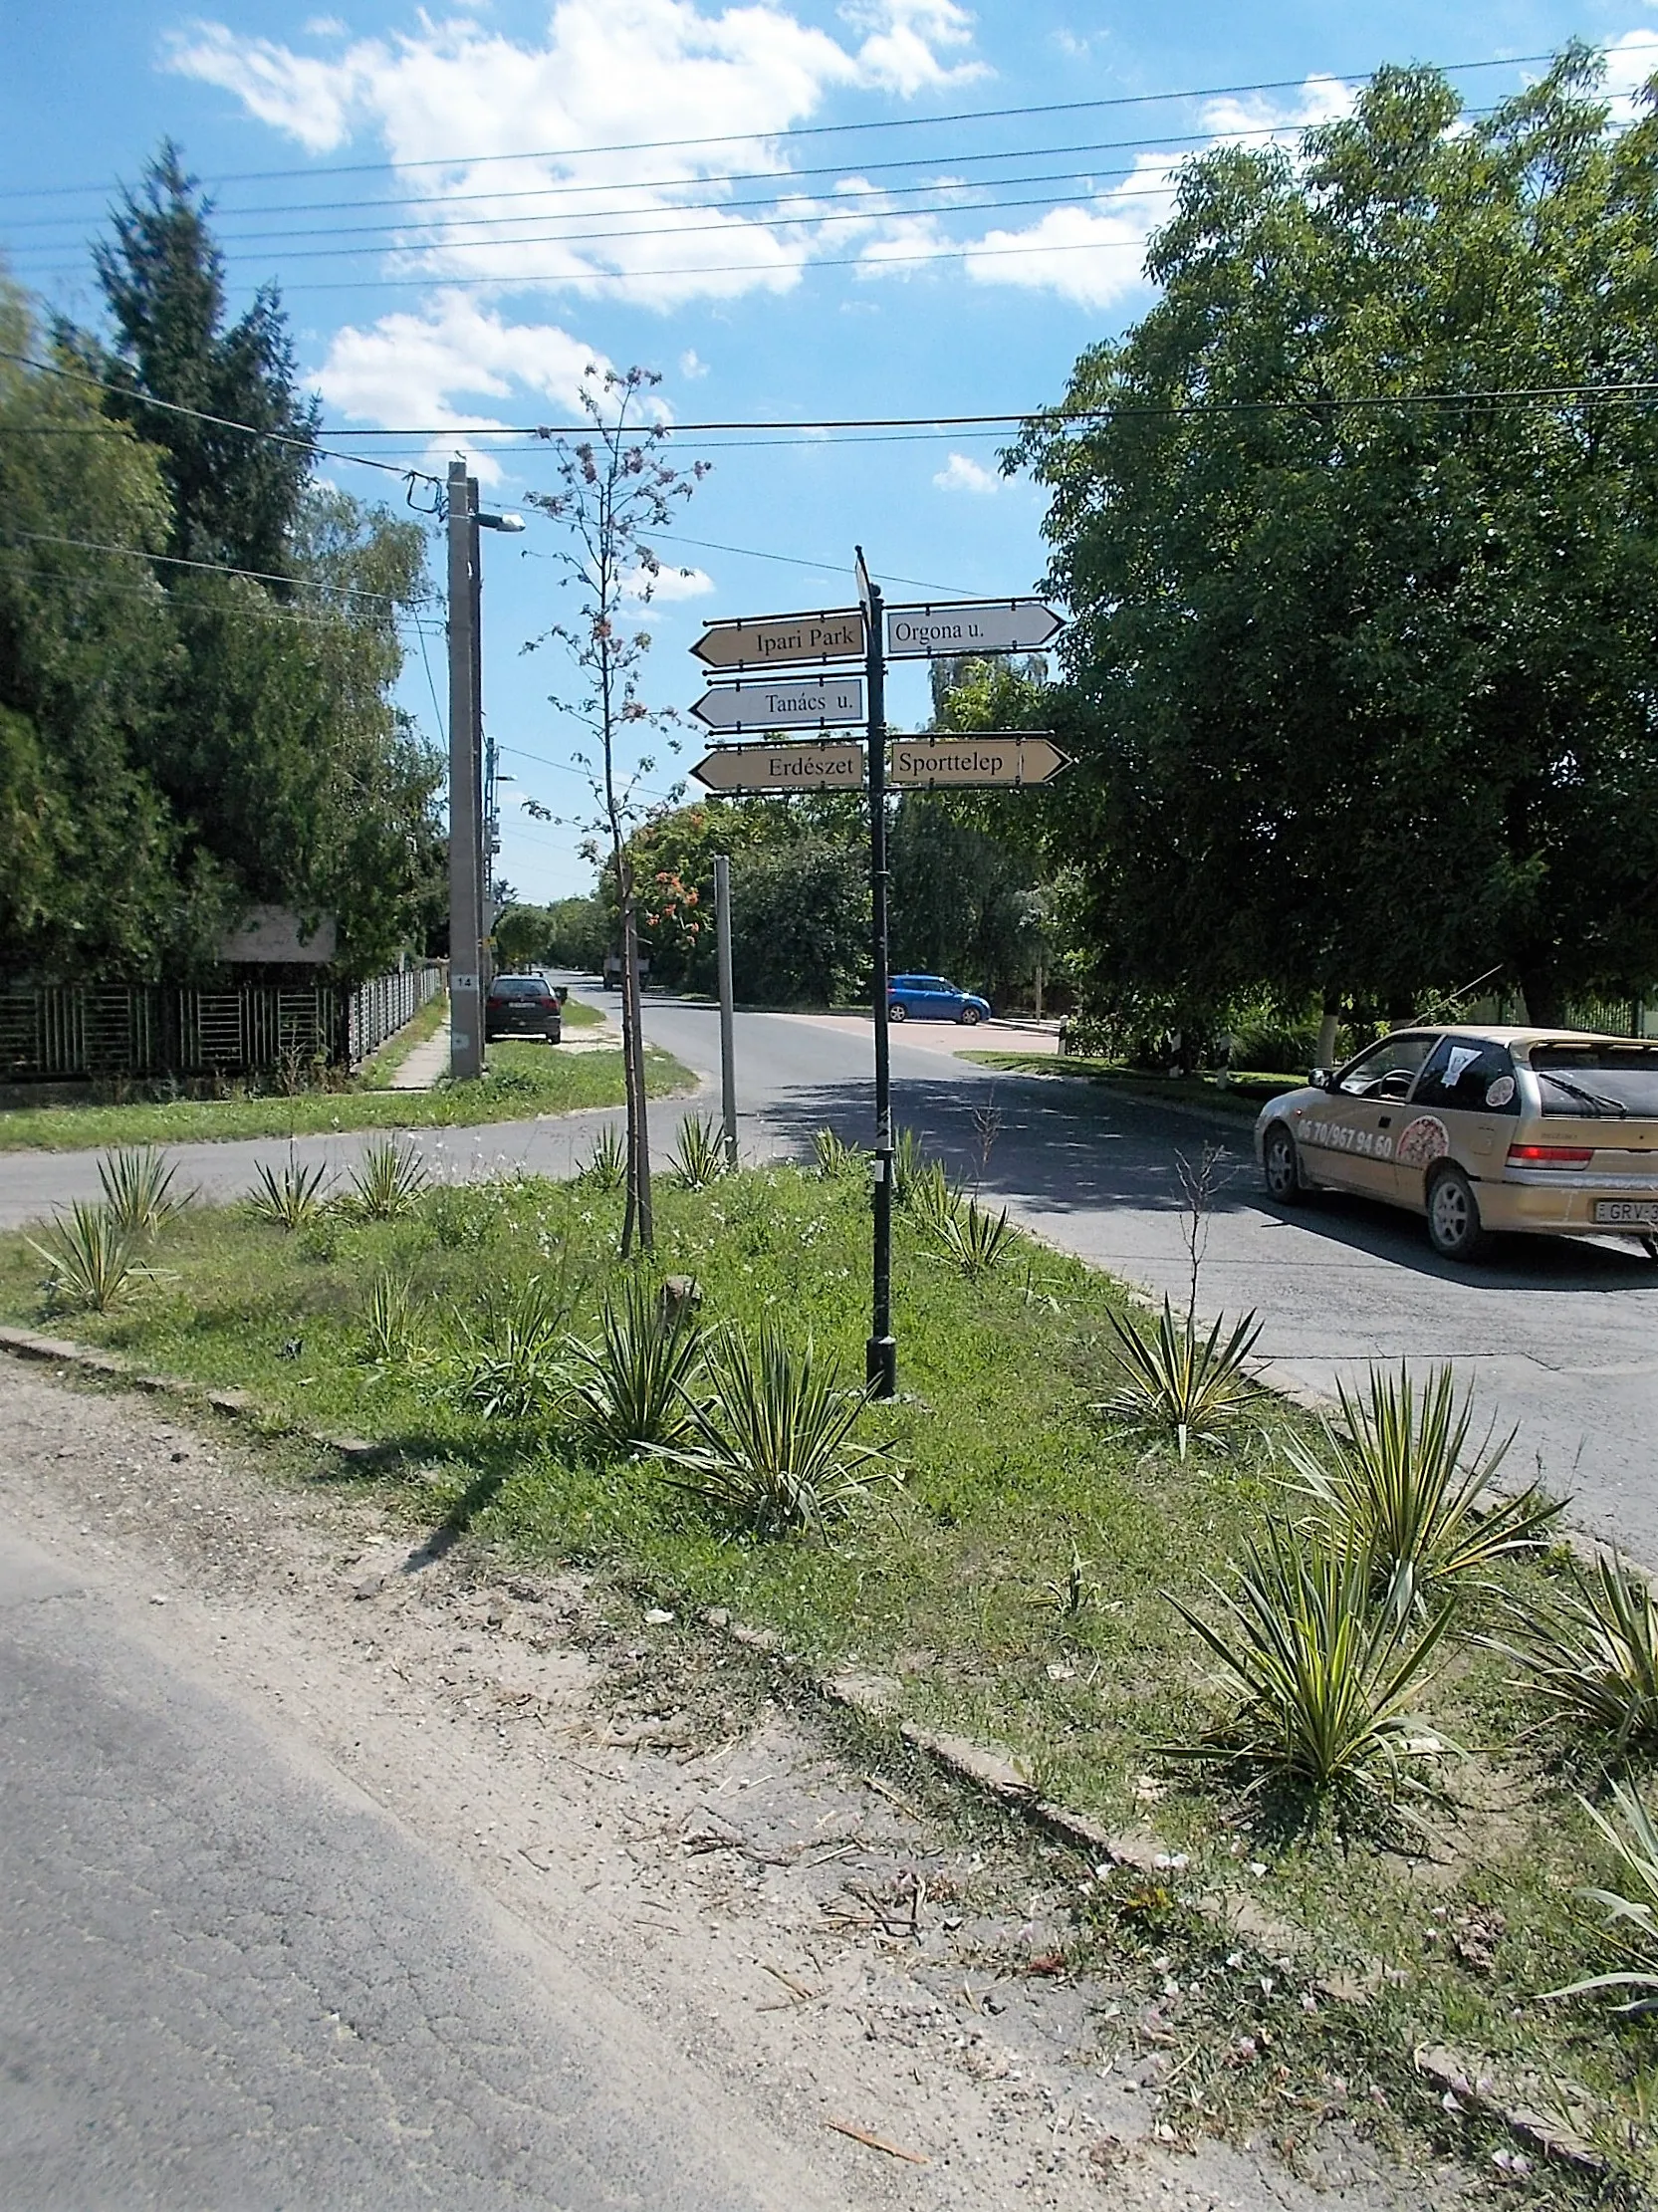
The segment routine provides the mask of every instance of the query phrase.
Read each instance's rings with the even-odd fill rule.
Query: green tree
[[[94,264],[116,332],[113,348],[63,326],[59,335],[96,374],[118,387],[108,406],[161,452],[173,510],[167,549],[173,556],[286,575],[311,473],[320,402],[297,391],[295,355],[275,285],[261,286],[243,317],[227,324],[223,261],[209,227],[211,203],[184,169],[178,147],[166,140],[135,191],[124,189],[113,217],[113,238],[94,243]],[[248,435],[225,424],[244,424],[260,435]]]
[[[166,540],[169,506],[155,455],[126,430],[107,423],[87,388],[0,359],[0,962],[11,974],[46,976],[103,971],[142,977],[201,956],[229,917],[232,889],[210,860],[192,864],[182,854],[177,823],[140,759],[159,722],[179,658],[163,593],[145,557]],[[28,359],[40,343],[21,295],[0,283],[0,348]]]
[[[732,925],[734,986],[737,999],[765,1005],[828,1005],[852,1001],[868,991],[869,894],[866,859],[846,842],[816,830],[783,844],[752,847],[732,871]]]
[[[1416,993],[1503,966],[1543,1021],[1576,989],[1630,989],[1658,974],[1658,772],[1651,641],[1658,632],[1658,421],[1607,387],[1657,374],[1658,123],[1650,91],[1629,127],[1610,131],[1595,58],[1574,47],[1534,87],[1485,118],[1465,118],[1447,81],[1428,69],[1379,72],[1347,120],[1307,132],[1300,153],[1230,148],[1187,164],[1175,214],[1147,258],[1161,299],[1127,338],[1081,357],[1065,398],[1073,419],[1032,422],[1017,450],[1051,492],[1052,584],[1071,607],[1061,740],[1080,755],[1053,833],[1084,877],[1096,983],[1109,996],[1159,993],[1194,1016],[1255,985],[1407,1009]]]

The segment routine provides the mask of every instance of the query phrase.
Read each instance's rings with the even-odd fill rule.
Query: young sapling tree
[[[554,642],[564,649],[576,678],[571,695],[554,694],[550,702],[586,732],[590,748],[571,757],[589,779],[599,813],[587,827],[595,859],[603,851],[613,877],[621,930],[622,1019],[627,1170],[621,1253],[653,1249],[650,1172],[639,993],[637,903],[628,840],[644,814],[639,795],[656,764],[651,757],[628,758],[628,741],[674,721],[672,709],[652,709],[641,696],[641,667],[652,641],[647,629],[627,627],[628,610],[648,608],[662,566],[647,539],[670,524],[675,500],[688,499],[710,464],[678,470],[661,456],[667,428],[649,409],[648,393],[661,377],[635,366],[624,371],[590,369],[580,397],[592,432],[561,449],[558,491],[528,494],[528,502],[564,526],[564,541],[553,555],[565,571],[560,584],[578,595],[570,615],[527,643],[526,652]],[[525,810],[542,819],[554,819],[550,810],[529,799]]]

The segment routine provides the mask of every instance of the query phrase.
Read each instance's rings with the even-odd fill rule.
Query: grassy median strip
[[[503,1041],[491,1046],[489,1071],[478,1082],[441,1083],[429,1092],[388,1091],[356,1084],[340,1091],[303,1091],[292,1096],[232,1094],[225,1098],[0,1108],[0,1150],[28,1148],[58,1150],[328,1133],[340,1130],[473,1125],[623,1104],[621,1053],[601,1051],[566,1054],[538,1042]],[[696,1078],[669,1055],[647,1048],[647,1086],[652,1096],[668,1096],[696,1089]]]
[[[1014,1235],[994,1247],[923,1177],[899,1218],[895,1275],[902,1399],[859,1410],[869,1227],[863,1175],[845,1159],[823,1176],[781,1167],[658,1192],[656,1272],[617,1266],[620,1198],[593,1178],[393,1190],[389,1168],[288,1233],[244,1207],[185,1209],[137,1248],[144,1270],[109,1308],[53,1317],[40,1242],[0,1237],[0,1310],[205,1385],[250,1390],[277,1420],[384,1443],[383,1487],[420,1527],[444,1522],[520,1557],[581,1563],[664,1606],[729,1608],[819,1669],[882,1683],[894,1717],[1001,1745],[1039,1791],[1157,1850],[1138,1870],[1079,1867],[1069,1962],[1129,1991],[1151,2042],[1178,2048],[1194,2126],[1268,2108],[1379,2115],[1403,2105],[1451,2127],[1411,2067],[1421,2047],[1469,2053],[1510,2101],[1564,2116],[1627,2173],[1645,2157],[1654,2036],[1645,2022],[1614,2019],[1604,1996],[1545,1996],[1628,1963],[1579,1887],[1630,1885],[1588,1804],[1617,1821],[1612,1779],[1645,1780],[1641,1746],[1546,1723],[1559,1699],[1516,1686],[1515,1624],[1561,1619],[1585,1589],[1561,1550],[1522,1555],[1527,1515],[1492,1521],[1445,1487],[1414,1585],[1380,1574],[1381,1552],[1315,1543],[1336,1493],[1305,1480],[1330,1442],[1308,1417],[1258,1391],[1200,1434],[1156,1442],[1125,1413],[1123,1330],[1158,1342],[1111,1280]],[[784,1477],[755,1485],[761,1427],[732,1413],[783,1377],[800,1443]],[[1323,1732],[1299,1766],[1281,1759],[1285,1652],[1325,1662],[1324,1687],[1292,1689]],[[1444,1454],[1443,1401],[1425,1398],[1405,1457]],[[1321,1794],[1306,1778],[1351,1739],[1356,1790]],[[1411,1401],[1378,1397],[1374,1449],[1386,1460]],[[664,1276],[694,1279],[700,1301],[662,1304]],[[1364,1472],[1353,1455],[1334,1461],[1351,1500]]]
[[[1252,1120],[1270,1099],[1303,1085],[1305,1076],[1247,1071],[1216,1075],[1166,1076],[1108,1060],[1066,1055],[974,1051],[956,1056],[1002,1072],[1056,1077],[1115,1088],[1125,1096],[1204,1106]]]

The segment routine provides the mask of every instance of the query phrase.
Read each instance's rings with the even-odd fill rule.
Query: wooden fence
[[[224,988],[198,989],[173,985],[0,985],[0,1083],[252,1076],[317,1062],[357,1067],[444,987],[444,963],[423,962],[352,987],[321,982],[302,986],[244,983]]]

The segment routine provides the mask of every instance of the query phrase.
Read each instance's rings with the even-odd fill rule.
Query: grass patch
[[[884,1677],[897,1714],[1008,1746],[1040,1788],[1123,1832],[1152,1831],[1169,1855],[1166,1874],[1078,1878],[1079,1958],[1141,1946],[1159,1958],[1155,2037],[1185,2047],[1208,2112],[1277,2113],[1285,2063],[1344,2086],[1318,2093],[1375,2116],[1367,2086],[1447,2126],[1408,2066],[1417,2045],[1442,2044],[1483,2064],[1535,2109],[1564,2098],[1601,2114],[1624,2172],[1643,2154],[1658,2032],[1591,1999],[1542,1999],[1607,1969],[1605,1937],[1574,1892],[1616,1873],[1588,1804],[1608,1804],[1609,1774],[1567,1736],[1529,1733],[1547,1708],[1478,1631],[1542,1607],[1567,1582],[1560,1559],[1495,1558],[1470,1589],[1410,1710],[1410,1733],[1463,1748],[1422,1762],[1434,1792],[1411,1800],[1418,1822],[1335,1825],[1226,1767],[1165,1757],[1225,1727],[1230,1703],[1194,1620],[1224,1623],[1219,1598],[1297,1502],[1284,1452],[1316,1431],[1295,1408],[1268,1398],[1225,1454],[1142,1444],[1092,1410],[1110,1393],[1116,1323],[1132,1311],[1109,1278],[1021,1240],[1010,1262],[974,1277],[945,1262],[924,1220],[895,1219],[895,1309],[903,1398],[859,1413],[856,1440],[891,1447],[905,1483],[874,1485],[821,1536],[757,1537],[694,1493],[680,1469],[605,1444],[574,1402],[583,1361],[630,1279],[613,1260],[622,1200],[589,1185],[525,1179],[424,1190],[401,1219],[373,1222],[339,1208],[293,1235],[235,1208],[190,1208],[145,1249],[158,1268],[119,1309],[76,1317],[79,1334],[149,1368],[252,1391],[282,1421],[385,1442],[384,1492],[429,1526],[435,1512],[517,1557],[593,1566],[619,1587],[680,1609],[717,1605],[781,1633],[813,1665]],[[774,1167],[693,1190],[657,1185],[658,1268],[696,1280],[704,1331],[731,1326],[838,1364],[841,1388],[860,1380],[867,1320],[868,1208],[863,1181]],[[43,1318],[40,1256],[13,1234],[0,1238],[0,1312],[28,1325]],[[1239,1901],[1241,1933],[1218,1932],[1193,1906],[1220,1893]],[[1322,1986],[1338,1977],[1368,1999],[1337,2003]]]
[[[428,1093],[373,1089],[360,1079],[346,1090],[272,1096],[233,1089],[225,1099],[153,1101],[107,1105],[28,1106],[0,1110],[0,1150],[30,1148],[57,1150],[327,1133],[340,1130],[473,1125],[623,1104],[621,1050],[565,1055],[539,1042],[502,1041],[491,1046],[489,1070],[477,1081],[440,1084]],[[667,1096],[695,1089],[697,1079],[671,1056],[647,1047],[647,1087],[651,1096]]]
[[[1126,1096],[1179,1104],[1200,1105],[1252,1120],[1269,1100],[1304,1086],[1305,1076],[1252,1071],[1225,1072],[1193,1076],[1163,1076],[1112,1061],[1074,1056],[976,1051],[956,1055],[977,1064],[1009,1073],[1042,1075],[1110,1086]]]
[[[573,995],[566,1000],[563,1010],[563,1023],[566,1028],[583,1029],[601,1026],[607,1018],[602,1010],[585,1003]]]

